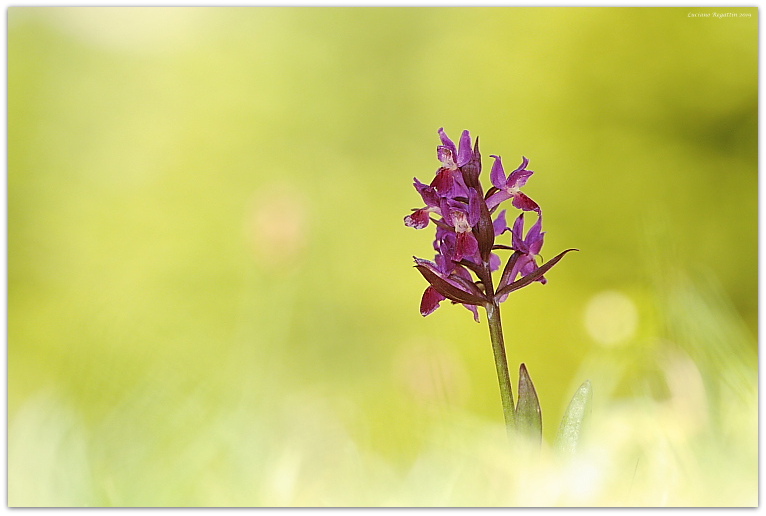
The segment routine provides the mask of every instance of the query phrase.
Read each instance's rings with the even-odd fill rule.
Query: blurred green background
[[[691,18],[707,8],[10,8],[8,14],[8,505],[265,505],[757,505],[757,8],[731,9],[750,16]],[[538,457],[507,449],[488,330],[461,307],[447,304],[425,319],[417,311],[425,280],[412,268],[411,255],[432,258],[432,233],[403,227],[402,217],[422,202],[411,185],[413,175],[428,183],[436,169],[437,128],[457,138],[463,128],[480,137],[483,155],[500,154],[512,168],[526,155],[535,174],[525,189],[546,213],[546,259],[568,247],[579,247],[548,274],[549,283],[516,291],[502,307],[512,377],[525,362],[541,397],[545,443]],[[561,462],[549,449],[570,396],[588,378],[595,390],[589,446],[575,462]]]

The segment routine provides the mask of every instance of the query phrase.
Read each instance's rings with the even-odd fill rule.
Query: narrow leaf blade
[[[542,440],[542,421],[540,404],[532,380],[528,373],[526,366],[522,362],[519,373],[518,402],[515,410],[516,420],[516,429],[519,434],[535,442],[539,445]]]
[[[592,402],[592,387],[589,380],[583,383],[578,389],[574,395],[562,419],[555,445],[557,450],[561,453],[567,455],[573,455],[581,445],[583,436],[583,431],[586,421],[590,414]]]
[[[578,251],[578,249],[567,249],[541,266],[532,273],[519,279],[519,280],[509,284],[498,290],[497,295],[499,296],[504,295],[524,287],[535,281],[541,277],[551,268],[563,258],[563,256],[572,251]]]
[[[510,284],[510,274],[519,258],[521,253],[517,251],[515,251],[509,258],[503,270],[500,281],[498,285],[498,295],[509,282]]]
[[[421,265],[414,266],[436,290],[444,296],[453,301],[461,303],[476,305],[482,305],[487,302],[484,298],[464,291],[443,279],[426,267]]]

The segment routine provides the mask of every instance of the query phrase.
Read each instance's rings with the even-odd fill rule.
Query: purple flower
[[[441,198],[441,212],[444,222],[454,230],[457,236],[456,240],[455,257],[455,261],[461,261],[465,257],[474,258],[478,257],[479,251],[479,244],[472,230],[478,224],[480,217],[480,208],[479,203],[484,202],[474,189],[470,189],[468,197],[469,201],[467,206],[463,203],[451,199]]]
[[[497,216],[493,222],[494,237],[497,237],[510,230],[507,226],[506,217],[506,210],[502,210]],[[491,253],[490,258],[490,271],[493,272],[499,269],[501,264],[501,258],[495,253]]]
[[[437,147],[437,157],[442,164],[431,184],[441,196],[449,197],[468,196],[468,190],[463,178],[460,168],[469,163],[473,157],[469,130],[464,130],[459,141],[459,150],[452,141],[441,127],[439,133],[442,144]]]
[[[523,157],[521,165],[506,177],[500,156],[494,155],[490,156],[495,159],[490,175],[490,179],[493,185],[498,191],[492,194],[487,200],[487,206],[491,210],[504,201],[508,199],[513,199],[512,203],[514,207],[526,211],[536,211],[539,215],[540,211],[539,206],[531,199],[522,192],[520,190],[526,183],[529,178],[534,172],[526,169],[529,161],[526,157]]]
[[[506,177],[500,157],[492,155],[495,161],[489,176],[494,187],[484,197],[479,177],[481,170],[481,156],[477,139],[472,149],[469,131],[463,131],[458,147],[440,127],[439,132],[441,143],[437,148],[437,156],[441,164],[433,181],[428,186],[415,178],[413,184],[426,205],[403,218],[406,226],[423,230],[432,220],[437,228],[433,246],[436,253],[434,261],[415,258],[415,266],[429,283],[421,298],[420,311],[423,316],[433,313],[444,300],[462,304],[474,313],[474,317],[478,322],[478,306],[496,305],[506,299],[511,292],[535,282],[547,283],[543,275],[572,249],[565,251],[539,267],[537,261],[543,242],[541,208],[520,190],[534,172],[526,169],[529,161],[524,157],[521,165]],[[510,229],[507,225],[505,210],[501,210],[493,220],[492,215],[501,203],[511,198],[513,207],[523,210]],[[502,261],[494,251],[500,249],[513,251],[504,268],[497,289],[493,288],[492,273],[500,269]],[[524,237],[523,211],[535,211],[539,218]],[[507,231],[511,232],[511,245],[496,244],[496,239]]]
[[[414,186],[421,195],[426,206],[415,210],[404,218],[405,225],[417,229],[423,229],[428,226],[431,212],[440,216],[441,205],[440,198],[468,197],[469,193],[459,168],[470,162],[473,157],[469,131],[464,130],[461,136],[458,149],[441,127],[439,133],[442,144],[437,147],[437,156],[442,165],[437,171],[436,176],[429,186],[414,178]]]
[[[538,215],[538,220],[529,230],[525,238],[522,238],[524,226],[523,213],[521,213],[514,223],[514,227],[511,231],[512,235],[512,248],[520,254],[512,270],[509,280],[514,281],[516,275],[526,276],[535,272],[538,268],[536,258],[540,253],[543,244],[544,232],[542,232],[542,217]],[[544,284],[548,281],[542,276],[534,281]]]
[[[473,156],[471,145],[470,133],[467,129],[462,132],[458,150],[453,142],[446,134],[443,128],[439,128],[438,132],[443,145],[437,146],[437,157],[444,167],[452,170],[456,170],[469,162]]]
[[[412,214],[408,215],[404,218],[405,225],[417,229],[424,229],[428,224],[430,220],[430,213],[441,214],[440,209],[440,198],[434,187],[422,183],[416,178],[414,178],[414,185],[416,189],[420,194],[426,206],[424,208],[414,209]]]

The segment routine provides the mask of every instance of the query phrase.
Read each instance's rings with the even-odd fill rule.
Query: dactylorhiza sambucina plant
[[[424,317],[431,314],[446,300],[462,305],[472,312],[475,320],[479,321],[479,306],[486,310],[506,426],[511,435],[515,430],[540,440],[542,424],[539,402],[534,387],[524,364],[520,365],[518,405],[514,402],[504,343],[499,305],[513,292],[536,282],[544,284],[548,281],[544,275],[568,253],[577,249],[567,249],[548,261],[537,265],[544,239],[542,211],[537,203],[520,190],[534,173],[527,169],[529,162],[524,156],[518,168],[506,174],[500,155],[491,155],[494,161],[490,173],[491,187],[485,192],[479,179],[482,168],[478,137],[472,147],[469,131],[464,130],[457,146],[441,128],[438,132],[442,143],[436,147],[440,166],[429,185],[414,178],[414,186],[425,204],[404,218],[405,225],[417,229],[423,229],[432,224],[435,228],[434,249],[436,253],[433,261],[415,257],[415,266],[429,284],[422,296],[419,310]],[[507,201],[521,212],[509,228],[506,221],[506,210],[497,210]],[[537,219],[524,235],[525,213]],[[497,242],[506,232],[510,233],[510,245]],[[504,266],[499,254],[504,252],[510,254]],[[579,397],[590,399],[590,384],[586,381],[588,392]],[[492,275],[501,270],[496,284]],[[575,422],[581,426],[581,418]]]

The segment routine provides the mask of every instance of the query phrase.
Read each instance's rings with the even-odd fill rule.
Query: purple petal
[[[521,213],[517,218],[514,223],[512,231],[512,246],[514,250],[517,250],[522,252],[526,252],[526,246],[523,237],[523,230],[524,226],[523,213]]]
[[[447,147],[451,152],[453,157],[458,155],[457,149],[454,143],[446,134],[442,127],[438,131],[440,138],[442,142],[443,146]]]
[[[507,181],[507,188],[520,188],[524,186],[529,178],[534,172],[532,171],[522,170],[520,171],[515,171],[510,174]]]
[[[528,164],[528,159],[524,156],[522,163],[517,169],[510,173],[507,179],[507,188],[520,188],[524,186],[529,178],[534,172],[526,169],[526,165]]]
[[[464,307],[471,311],[474,315],[474,319],[477,323],[480,322],[479,316],[478,309],[477,305],[475,305],[463,304]]]
[[[538,269],[538,266],[533,256],[531,255],[525,255],[526,260],[523,260],[522,267],[520,268],[520,272],[522,276],[526,276],[532,273]],[[540,282],[540,279],[536,280]]]
[[[526,240],[527,246],[528,244],[530,254],[535,255],[539,254],[543,244],[544,231],[542,233],[542,217],[538,217],[537,222],[530,229],[527,235]]]
[[[432,186],[426,185],[421,182],[416,178],[414,178],[414,186],[421,196],[426,205],[432,207],[439,207],[439,197],[436,191]]]
[[[499,236],[503,233],[508,229],[506,219],[506,210],[502,210],[497,217],[493,222],[494,233],[496,237]]]
[[[496,155],[489,156],[495,159],[490,174],[490,178],[492,185],[502,190],[505,189],[507,182],[505,175],[504,169],[501,161],[501,157]]]
[[[442,296],[436,289],[431,286],[426,288],[423,294],[420,305],[420,312],[422,316],[427,316],[436,310],[439,306],[440,302],[446,299],[446,297]]]
[[[513,196],[508,191],[503,189],[492,194],[486,201],[487,206],[490,211],[506,200],[511,198]]]
[[[522,277],[528,276],[532,274],[539,269],[539,268],[533,257],[529,255],[524,255],[520,257],[517,263],[516,270],[513,274],[512,283],[515,279],[515,273],[518,272],[519,276]],[[542,276],[534,280],[544,284],[548,281]]]
[[[419,209],[408,215],[404,218],[404,222],[407,227],[411,227],[415,229],[423,229],[428,226],[430,220],[429,213],[426,209]]]
[[[535,172],[524,170],[513,171],[508,177],[507,182],[507,188],[520,188],[524,186],[529,178]]]
[[[472,257],[476,255],[479,249],[477,240],[471,232],[457,233],[456,248],[454,260],[459,261],[465,257]]]
[[[453,184],[453,188],[449,196],[454,198],[455,197],[468,197],[468,188],[465,183],[462,173],[458,170],[452,171]]]
[[[517,192],[513,194],[513,206],[519,209],[526,211],[534,211],[540,214],[540,208],[538,204],[530,198],[521,192]]]
[[[459,144],[459,148],[457,156],[457,165],[461,167],[466,164],[470,161],[473,155],[471,147],[471,142],[470,135],[468,130],[464,130],[462,133]]]
[[[443,254],[437,254],[434,259],[435,264],[438,271],[447,277],[450,274],[447,270],[448,264]]]
[[[517,261],[514,266],[510,275],[509,279],[509,283],[515,281],[517,275],[525,276],[533,272],[537,269],[537,266],[533,259],[527,254],[522,254]]]
[[[430,186],[436,190],[440,196],[444,197],[449,195],[453,187],[453,175],[450,169],[442,167],[438,170],[436,175]]]
[[[445,223],[449,225],[454,227],[454,222],[451,214],[451,210],[449,204],[448,199],[444,197],[441,198],[440,206],[442,217]]]
[[[490,271],[493,272],[497,271],[500,268],[501,264],[501,260],[500,258],[497,254],[493,253],[490,256],[489,265],[490,263]]]
[[[456,235],[453,230],[452,232],[437,228],[437,233],[438,249],[436,249],[444,259],[445,261],[441,268],[442,272],[449,274],[455,266],[453,260],[455,255],[456,241]]]

